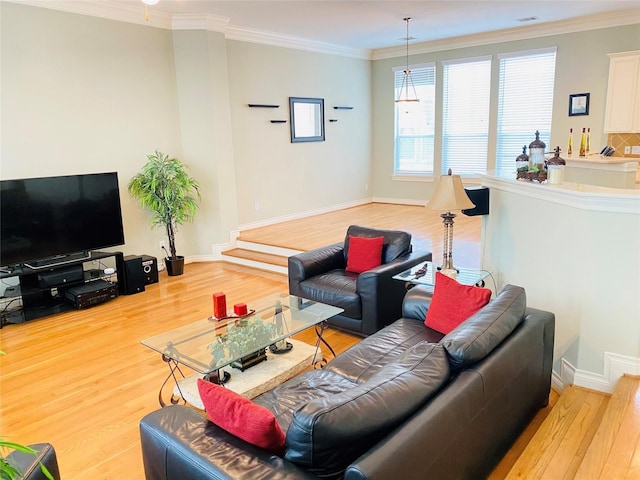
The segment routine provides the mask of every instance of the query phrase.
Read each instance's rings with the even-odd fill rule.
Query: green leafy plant
[[[152,212],[151,227],[164,226],[168,238],[170,259],[177,259],[175,236],[178,225],[188,221],[192,221],[196,213],[200,198],[199,183],[187,173],[187,166],[179,160],[156,150],[155,153],[147,156],[148,161],[139,173],[132,178],[128,185],[128,190],[131,196],[139,200],[143,208],[147,208]]]
[[[15,465],[13,465],[7,457],[11,451],[16,451],[36,455],[37,451],[27,446],[13,442],[6,441],[0,438],[0,480],[13,480],[21,477],[22,474]],[[50,480],[55,480],[44,464],[40,463],[40,467],[43,474]],[[0,350],[0,355],[5,355],[4,351]]]

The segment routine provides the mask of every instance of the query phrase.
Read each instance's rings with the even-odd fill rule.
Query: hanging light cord
[[[411,76],[411,72],[409,68],[409,22],[411,19],[411,17],[406,17],[403,19],[406,23],[406,68],[404,71],[404,76],[402,85],[399,92],[398,98],[395,102],[419,102],[417,94],[413,80]],[[413,92],[413,98],[409,98],[409,84]],[[405,93],[405,97],[402,96],[403,90]]]

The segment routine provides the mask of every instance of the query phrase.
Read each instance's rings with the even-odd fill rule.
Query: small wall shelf
[[[355,107],[349,106],[334,106],[333,108],[337,110],[351,110]]]
[[[254,108],[279,108],[279,105],[267,104],[248,104],[249,107]]]
[[[284,120],[270,120],[271,123],[279,124],[280,123],[285,123],[288,121]]]
[[[328,121],[333,123],[338,121],[338,119],[328,119],[330,120]]]

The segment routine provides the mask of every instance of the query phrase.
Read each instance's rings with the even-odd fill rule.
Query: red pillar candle
[[[244,303],[239,303],[234,305],[234,313],[238,316],[242,316],[247,315],[248,310],[247,309],[247,305]]]
[[[214,317],[218,318],[222,318],[227,316],[226,305],[226,297],[223,292],[213,293],[213,301]]]

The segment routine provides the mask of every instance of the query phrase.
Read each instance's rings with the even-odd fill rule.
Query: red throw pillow
[[[199,393],[209,420],[230,433],[250,443],[279,455],[284,454],[285,434],[277,422],[274,414],[267,409],[236,393],[219,385],[198,378],[197,382]]]
[[[349,235],[349,241],[346,270],[355,273],[359,274],[381,265],[382,261],[382,252],[384,237],[359,237]]]
[[[425,325],[443,334],[448,334],[461,323],[486,305],[489,301],[492,293],[490,289],[473,286],[463,285],[440,272],[436,272],[436,278],[433,297],[425,319]]]

